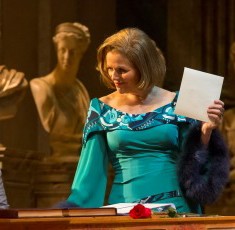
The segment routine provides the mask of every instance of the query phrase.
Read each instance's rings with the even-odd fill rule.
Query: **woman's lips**
[[[114,83],[116,87],[119,87],[124,83],[120,82],[116,82]]]

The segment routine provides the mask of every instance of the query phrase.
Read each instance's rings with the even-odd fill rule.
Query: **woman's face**
[[[68,70],[75,66],[77,66],[81,58],[82,54],[82,48],[79,46],[78,41],[76,38],[72,37],[63,37],[65,38],[61,38],[57,43],[57,55],[58,63],[61,69],[66,70]]]
[[[108,74],[113,82],[115,86],[117,91],[121,93],[128,93],[135,92],[137,89],[140,78],[139,74],[137,70],[127,58],[126,56],[119,52],[114,50],[107,52],[106,59],[106,66]]]

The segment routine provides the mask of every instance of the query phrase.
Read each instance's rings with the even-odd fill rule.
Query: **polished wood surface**
[[[91,229],[146,229],[187,230],[207,230],[211,229],[215,230],[220,229],[227,230],[225,229],[234,230],[235,228],[235,216],[220,216],[198,217],[191,217],[169,218],[154,216],[152,218],[142,219],[133,219],[128,216],[113,216],[109,217],[84,217],[62,218],[42,218],[8,219],[0,219],[0,230],[11,230],[15,229],[20,230],[62,230]]]

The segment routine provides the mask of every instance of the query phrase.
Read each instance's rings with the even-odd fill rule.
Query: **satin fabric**
[[[183,138],[186,134],[189,126],[197,121],[174,114],[174,107],[176,102],[177,96],[172,102],[151,112],[140,114],[129,114],[115,109],[95,98],[91,101],[83,136],[83,146],[81,155],[68,201],[75,203],[81,207],[99,207],[103,205],[107,180],[108,163],[111,163],[115,171],[115,175],[109,199],[110,204],[126,202],[135,202],[145,197],[161,193],[165,193],[176,190],[180,191],[177,175],[177,160],[180,155],[182,142]],[[174,203],[179,212],[200,212],[199,205],[187,200],[182,195],[177,197],[167,198],[157,201],[157,203]]]

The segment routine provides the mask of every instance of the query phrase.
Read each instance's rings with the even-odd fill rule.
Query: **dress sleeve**
[[[93,207],[99,207],[103,205],[105,195],[107,180],[108,159],[107,152],[106,143],[103,132],[94,132],[89,138],[84,146],[83,146],[79,162],[74,179],[72,186],[71,193],[67,200],[69,202],[77,205],[77,206],[86,208]]]

